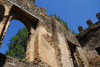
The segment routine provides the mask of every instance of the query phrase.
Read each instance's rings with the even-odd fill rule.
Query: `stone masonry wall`
[[[46,14],[46,11],[44,7],[38,8],[34,3],[34,1],[30,0],[2,0],[3,4],[0,4],[4,6],[5,5],[7,6],[8,4],[8,8],[9,10],[7,18],[9,21],[9,23],[12,18],[9,17],[13,16],[13,11],[19,14],[20,14],[29,20],[29,22],[25,24],[27,25],[30,24],[29,29],[29,34],[30,32],[29,39],[27,46],[27,50],[28,50],[26,53],[27,56],[25,60],[20,60],[11,58],[4,55],[0,54],[1,62],[1,66],[4,65],[3,67],[9,66],[9,67],[13,66],[14,67],[46,67],[74,67],[74,65],[75,65],[73,60],[71,51],[69,45],[72,46],[76,47],[77,52],[75,53],[78,53],[76,57],[75,55],[75,59],[81,59],[79,64],[78,60],[77,60],[77,64],[78,66],[89,67],[85,64],[86,60],[84,53],[82,53],[82,50],[80,45],[78,41],[75,36],[69,31],[71,30],[65,29],[65,28],[62,22],[58,22],[54,17],[55,16],[48,16],[50,15]],[[8,27],[8,24],[5,31],[0,30],[5,36],[5,33]],[[19,16],[18,15],[17,20],[19,20]],[[34,24],[35,26],[37,28],[34,28]],[[26,62],[29,61],[31,62]],[[8,19],[10,18],[10,20]],[[3,28],[5,28],[4,26]],[[21,20],[21,17],[20,18]],[[6,24],[5,25],[6,27]],[[77,57],[79,58],[76,58]]]
[[[9,0],[4,0],[5,2],[9,2],[16,6],[20,8],[31,15],[36,17],[37,18],[42,21],[46,21],[48,19],[49,21],[50,17],[48,14],[46,14],[46,11],[44,7],[38,8],[35,4],[30,1],[25,0],[27,1],[19,0],[11,0],[7,1]],[[33,0],[33,2],[34,2],[34,1]],[[16,9],[15,8],[15,10],[16,10]]]
[[[84,30],[84,29],[81,28],[83,27],[79,27],[79,29],[80,33],[76,36],[81,45],[84,50],[84,51],[89,63],[90,63],[91,67],[93,65],[95,67],[96,67],[100,65],[100,61],[99,63],[100,59],[97,58],[100,58],[100,56],[98,52],[100,51],[95,51],[97,50],[95,49],[100,47],[100,18],[99,20],[100,17],[100,13],[98,13],[97,15],[96,13],[97,19],[98,17],[99,21],[93,24],[91,20],[87,20],[87,23],[89,27],[88,28]],[[96,65],[97,66],[95,66],[95,65]]]

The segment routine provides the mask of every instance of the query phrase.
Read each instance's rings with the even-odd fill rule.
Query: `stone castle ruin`
[[[92,20],[88,20],[87,23],[89,27],[88,28],[84,30],[80,25],[79,28],[78,28],[80,32],[77,36],[73,35],[69,29],[65,29],[65,28],[62,22],[58,22],[53,15],[49,16],[50,15],[46,14],[46,9],[43,7],[39,8],[34,4],[35,0],[0,0],[0,45],[1,45],[6,32],[8,27],[9,27],[10,23],[11,20],[14,19],[21,21],[27,28],[29,33],[29,37],[27,45],[26,57],[25,60],[15,59],[4,55],[0,53],[0,67],[99,67],[100,65],[100,27],[100,21],[99,21],[94,24],[90,21]],[[99,13],[96,15],[99,20],[100,20],[100,13]]]

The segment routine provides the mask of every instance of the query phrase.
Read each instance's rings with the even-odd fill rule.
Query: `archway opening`
[[[25,54],[25,51],[26,51],[26,44],[27,42],[22,42],[23,40],[22,40],[22,37],[23,39],[27,39],[23,41],[27,41],[28,40],[28,31],[27,28],[25,28],[25,25],[21,22],[17,20],[11,20],[10,25],[8,28],[2,43],[2,45],[0,49],[0,52],[9,56],[12,56],[11,54],[14,52],[15,49],[15,53],[17,48],[21,49],[21,50],[19,50],[17,51],[18,52],[18,51]],[[18,54],[16,53],[15,54],[17,54],[17,55],[13,55],[14,58],[16,58]],[[23,49],[24,46],[25,46],[25,49]],[[17,41],[20,41],[20,42],[17,42]],[[13,44],[16,43],[16,45]],[[5,53],[8,52],[8,54]],[[23,31],[25,31],[24,33]],[[23,45],[24,43],[25,45]],[[19,48],[20,46],[21,48]],[[10,45],[13,45],[13,46]],[[24,58],[25,56],[23,57]],[[18,44],[18,43],[20,43]],[[21,44],[21,43],[23,43]],[[17,47],[15,48],[15,47]],[[11,49],[13,49],[11,50]],[[22,51],[24,51],[22,52]],[[22,36],[21,35],[22,35]],[[25,37],[24,37],[25,36]],[[24,38],[23,37],[24,37]],[[8,43],[8,44],[7,44]],[[8,46],[7,45],[8,45]],[[20,45],[21,45],[21,46]],[[22,45],[23,45],[23,46]],[[14,46],[14,47],[13,47]],[[22,49],[21,49],[22,48]],[[23,50],[22,50],[23,49]],[[11,52],[12,51],[12,52]],[[15,57],[14,57],[15,56]]]

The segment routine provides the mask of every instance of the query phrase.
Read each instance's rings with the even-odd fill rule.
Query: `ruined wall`
[[[91,20],[87,20],[87,23],[89,27],[88,28],[84,30],[80,25],[79,29],[80,33],[76,36],[82,47],[85,51],[85,54],[91,66],[92,66],[96,67],[100,65],[100,58],[99,60],[100,56],[100,53],[99,55],[100,50],[97,49],[100,49],[99,46],[100,48],[100,21],[97,22],[93,24]],[[100,20],[100,13],[99,13],[96,15],[99,20]]]
[[[1,19],[0,24],[1,28],[0,29],[0,33],[3,33],[1,34],[0,35],[0,41],[2,42],[4,36],[9,25],[10,21],[10,20],[15,19],[19,20],[28,28],[29,34],[29,39],[28,39],[26,55],[25,61],[29,61],[34,63],[32,63],[33,67],[36,65],[38,67],[40,64],[37,63],[42,63],[42,65],[48,65],[43,67],[76,67],[88,67],[88,63],[85,54],[84,56],[84,52],[81,47],[78,41],[75,36],[76,35],[73,35],[69,29],[65,29],[65,28],[62,22],[58,22],[54,17],[55,16],[49,16],[46,12],[45,8],[41,7],[42,8],[38,8],[34,3],[34,1],[30,0],[1,0],[0,3],[1,1],[0,5],[3,6],[5,11],[1,11],[4,12],[8,11],[7,12],[7,16],[5,13],[2,15],[0,13]],[[6,60],[13,60],[5,57],[5,64],[1,63],[1,65],[3,64],[4,66],[12,63],[13,62],[8,63]],[[18,59],[14,61],[19,64],[13,64],[14,65],[21,65]],[[28,66],[26,62],[25,63],[21,61],[22,65],[24,65],[24,64]],[[6,23],[2,25],[3,21]],[[5,4],[7,6],[7,10],[5,6]],[[3,20],[6,17],[7,20]],[[30,62],[29,64],[31,64]],[[2,56],[1,57],[2,59]]]
[[[53,38],[55,49],[56,55],[56,59],[59,59],[56,61],[60,64],[58,65],[62,65],[62,67],[71,67],[76,66],[74,67],[79,67],[83,66],[84,67],[88,67],[88,63],[84,54],[81,48],[79,43],[75,37],[75,35],[73,35],[69,29],[65,29],[65,28],[62,22],[57,22],[59,21],[55,20],[56,19],[52,16],[54,20],[53,21],[52,28],[53,26],[53,32],[54,36],[53,34],[54,38],[53,36],[54,40]],[[72,51],[74,52],[71,52]]]

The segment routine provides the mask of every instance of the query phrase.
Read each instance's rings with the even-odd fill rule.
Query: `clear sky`
[[[85,29],[88,27],[86,23],[87,20],[90,19],[92,19],[90,20],[94,23],[98,21],[97,17],[96,19],[96,15],[99,11],[100,13],[100,0],[36,0],[35,4],[39,7],[39,8],[43,6],[46,10],[46,13],[49,15],[57,14],[55,15],[60,16],[61,19],[67,22],[68,26],[71,30],[73,30],[78,33],[79,33],[77,28],[79,27],[77,26],[81,26]],[[10,24],[10,26],[7,31],[1,47],[0,49],[0,53],[1,51],[4,55],[5,53],[5,51],[9,48],[5,45],[9,42],[9,39],[17,33],[18,29],[22,28],[24,25],[20,22],[17,20],[12,20]]]

